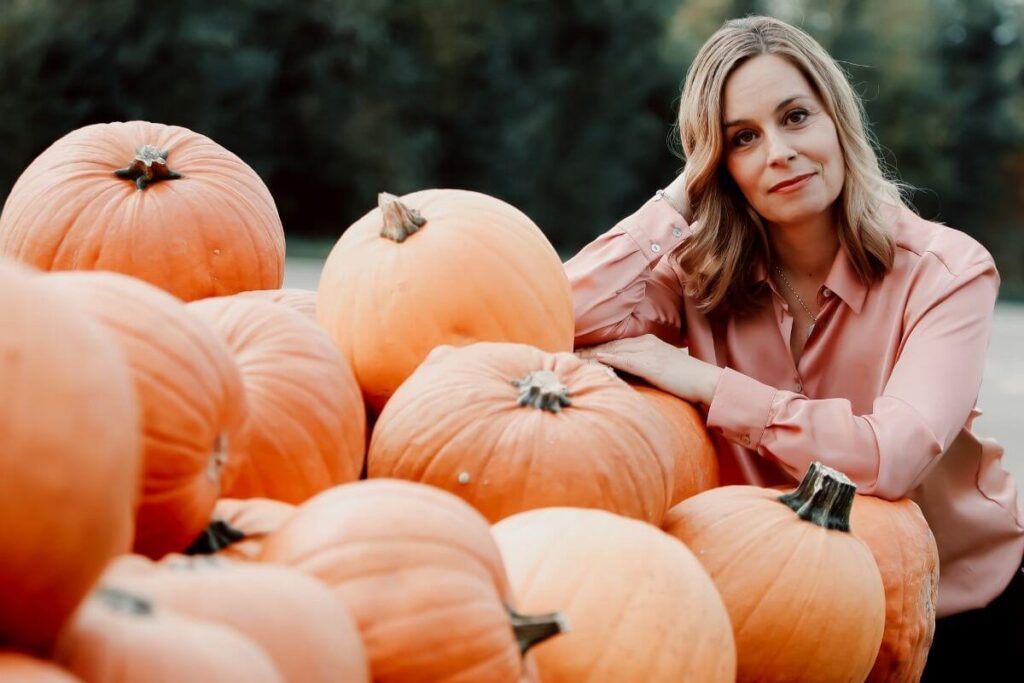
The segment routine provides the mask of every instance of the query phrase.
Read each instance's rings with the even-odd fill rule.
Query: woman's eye
[[[787,122],[798,124],[803,122],[809,115],[807,111],[800,109],[796,109],[788,113],[786,117]]]
[[[736,135],[733,139],[733,144],[740,146],[748,144],[753,141],[753,133],[747,129],[746,131],[742,131]]]

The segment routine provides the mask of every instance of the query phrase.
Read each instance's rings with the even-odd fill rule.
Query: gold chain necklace
[[[812,321],[807,329],[807,338],[811,335],[817,321],[817,316],[811,312],[800,296],[791,285],[785,273],[781,267],[777,265],[777,270],[787,288],[794,295],[801,306],[807,313],[811,317]]]

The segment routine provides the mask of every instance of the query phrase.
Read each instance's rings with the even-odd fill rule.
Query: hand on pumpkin
[[[710,404],[721,373],[720,368],[690,356],[687,349],[675,347],[648,333],[639,337],[627,338],[577,350],[576,355],[584,359],[591,359],[641,378],[653,385],[688,401]]]

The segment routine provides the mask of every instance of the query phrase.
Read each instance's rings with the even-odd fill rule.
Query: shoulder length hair
[[[866,284],[879,280],[892,268],[895,240],[890,226],[893,208],[904,206],[901,194],[902,184],[885,176],[865,127],[863,106],[842,70],[821,45],[803,31],[773,17],[754,16],[727,21],[701,48],[688,71],[682,93],[677,126],[688,168],[687,190],[694,223],[699,224],[693,235],[672,256],[686,276],[685,291],[705,315],[717,309],[726,314],[740,314],[756,309],[762,299],[754,281],[758,261],[770,271],[774,265],[766,229],[758,213],[748,204],[723,163],[722,99],[727,78],[740,64],[757,55],[774,54],[786,58],[803,73],[835,123],[845,165],[845,182],[834,207],[840,242],[859,278]]]

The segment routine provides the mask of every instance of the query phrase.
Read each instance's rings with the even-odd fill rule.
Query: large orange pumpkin
[[[2,260],[0,270],[0,476],[0,643],[45,654],[68,616],[83,599],[110,558],[130,549],[140,466],[139,413],[128,367],[108,332],[23,268]]]
[[[40,280],[65,295],[109,328],[131,366],[143,415],[144,459],[142,502],[138,512],[134,550],[155,558],[187,548],[209,522],[213,507],[222,490],[221,472],[226,463],[241,456],[233,445],[245,418],[245,397],[240,376],[227,347],[202,321],[190,314],[181,301],[151,285],[125,275],[102,272],[51,273]]]
[[[249,638],[268,654],[286,680],[307,683],[330,682],[363,683],[369,680],[366,652],[354,621],[344,606],[323,583],[294,569],[267,563],[241,563],[209,556],[191,558],[179,555],[168,555],[156,564],[141,555],[119,557],[104,573],[103,581],[150,599],[181,615],[226,626]]]
[[[873,667],[867,679],[868,683],[913,683],[920,680],[934,636],[939,575],[938,549],[933,534],[917,504],[909,499],[890,501],[867,495],[856,495],[850,517],[850,531],[869,547],[880,570],[886,597],[886,620],[881,644]],[[777,491],[791,491],[793,486],[772,486]]]
[[[541,639],[558,633],[562,623],[554,615],[546,619],[524,619],[512,613],[514,604],[500,556],[485,519],[457,497],[435,488],[398,480],[373,480],[347,484],[325,491],[298,507],[294,515],[265,541],[261,560],[287,564],[314,575],[328,584],[354,615],[369,654],[374,682],[398,682],[459,680],[467,683],[533,680],[529,665],[524,663],[522,652]]]
[[[673,483],[673,460],[664,419],[635,391],[606,368],[568,353],[552,354],[521,344],[483,342],[460,348],[442,347],[435,350],[393,397],[375,425],[368,456],[369,477],[392,477],[421,482],[451,491],[472,504],[492,522],[531,508],[560,506],[600,508],[659,524],[667,510]]]
[[[672,394],[640,382],[631,382],[632,386],[665,418],[670,430],[669,439],[671,451],[674,457],[674,483],[669,505],[674,505],[696,494],[719,486],[719,469],[717,453],[706,429],[704,417],[692,404]]]
[[[0,680],[9,683],[79,683],[80,679],[50,662],[32,657],[23,653],[12,651],[0,651]]]
[[[28,166],[11,190],[0,216],[0,253],[46,270],[109,270],[136,276],[187,300],[282,285],[285,245],[282,226],[271,194],[256,173],[238,157],[206,137],[185,128],[141,121],[90,125],[76,130],[57,140]]]
[[[316,309],[317,291],[293,288],[257,290],[240,293],[236,296],[283,304],[304,315],[312,321],[316,321]]]
[[[436,345],[464,345],[478,340],[527,343],[550,352],[573,350],[574,326],[570,286],[557,253],[537,226],[526,215],[506,203],[483,194],[459,190],[425,190],[400,197],[381,193],[379,205],[346,230],[327,258],[319,282],[317,308],[319,321],[332,335],[350,363],[372,412],[378,412],[394,391]]]
[[[70,621],[57,644],[54,660],[88,683],[180,683],[184,681],[201,681],[205,683],[285,683],[268,655],[251,640],[231,628],[211,622],[191,619],[159,607],[153,600],[111,585],[99,587]]]
[[[708,574],[684,545],[655,527],[603,511],[571,508],[544,508],[507,517],[491,529],[503,556],[510,581],[523,609],[534,611],[565,610],[571,632],[537,646],[535,653],[539,674],[544,683],[573,683],[577,681],[615,681],[733,683],[736,673],[736,650],[727,611]]]
[[[869,548],[848,530],[855,488],[846,476],[815,463],[797,490],[789,494],[754,486],[724,486],[695,495],[672,508],[664,521],[664,529],[687,544],[711,575],[728,609],[736,640],[738,660],[737,681],[814,681],[818,683],[863,681],[871,669],[880,645],[885,619],[885,594],[879,570]]]
[[[359,478],[364,458],[366,421],[363,399],[349,366],[327,333],[314,322],[282,304],[234,296],[191,302],[187,308],[219,333],[231,351],[244,383],[248,406],[248,419],[234,446],[242,455],[237,469],[226,471],[224,495],[237,498],[268,497],[296,504],[329,487]]]
[[[939,572],[938,551],[934,537],[919,507],[912,500],[888,501],[869,496],[856,496],[851,517],[851,531],[869,546],[880,570],[887,600],[885,628],[876,661],[867,680],[873,683],[914,683],[920,680],[934,635]]]

